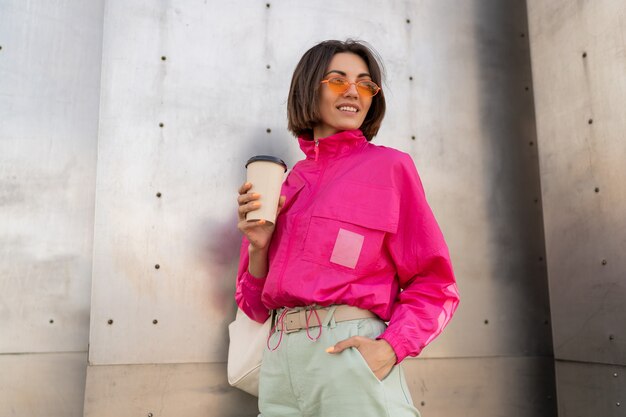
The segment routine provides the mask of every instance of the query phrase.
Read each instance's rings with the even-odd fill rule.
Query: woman
[[[236,296],[239,307],[252,319],[263,323],[273,310],[277,316],[263,359],[259,391],[259,409],[263,417],[294,416],[420,416],[413,404],[399,363],[406,357],[416,355],[443,330],[457,307],[458,295],[447,246],[426,200],[420,179],[410,156],[395,149],[370,144],[384,117],[385,105],[380,64],[368,47],[356,41],[333,41],[321,42],[306,52],[295,69],[288,98],[288,128],[297,138],[306,158],[294,166],[283,185],[275,226],[264,221],[246,222],[245,214],[260,207],[259,195],[248,193],[252,185],[246,182],[239,190],[239,230],[243,233]]]

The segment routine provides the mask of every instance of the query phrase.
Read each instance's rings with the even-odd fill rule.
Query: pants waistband
[[[328,324],[331,318],[338,322],[360,319],[377,317],[374,313],[357,307],[346,305],[332,305],[327,307],[317,306],[313,306],[290,308],[285,308],[276,310],[276,316],[283,322],[276,326],[277,330],[287,333],[295,332],[303,329],[322,326]]]

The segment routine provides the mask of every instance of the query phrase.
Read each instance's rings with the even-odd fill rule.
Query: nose
[[[352,84],[349,84],[348,88],[344,93],[344,97],[357,97],[357,99],[359,95],[355,83],[350,83]]]

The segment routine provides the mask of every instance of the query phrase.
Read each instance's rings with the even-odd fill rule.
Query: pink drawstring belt
[[[321,337],[322,331],[322,327],[327,326],[332,318],[336,322],[377,317],[374,313],[353,306],[343,305],[333,305],[326,307],[312,305],[314,306],[298,307],[292,308],[286,307],[283,309],[272,312],[277,315],[277,319],[275,323],[272,327],[267,340],[267,348],[273,351],[279,347],[282,341],[283,334],[287,334],[305,329],[308,338],[313,341],[317,341]],[[278,343],[275,347],[270,347],[270,341],[271,337],[276,331],[280,332]],[[319,327],[318,334],[314,337],[310,335],[310,327]],[[315,315],[315,320],[311,321],[312,316]]]

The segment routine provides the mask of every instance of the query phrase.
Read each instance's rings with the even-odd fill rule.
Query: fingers
[[[252,201],[257,200],[261,197],[260,194],[256,193],[243,193],[245,194],[240,194],[237,198],[238,204],[240,205],[248,203]]]
[[[258,201],[250,201],[246,203],[244,203],[239,205],[238,210],[240,220],[244,220],[247,213],[258,209],[261,205],[262,204]]]
[[[239,188],[238,193],[240,194],[244,194],[248,192],[251,189],[252,185],[250,182],[246,182]]]
[[[253,220],[249,220],[249,221],[244,218],[243,220],[239,222],[238,227],[242,232],[246,232],[249,229],[266,224],[268,222],[267,221],[263,219]]]
[[[335,354],[336,353],[340,353],[347,348],[354,347],[358,348],[361,344],[361,336],[354,336],[339,342],[333,346],[326,349],[326,352]]]
[[[238,190],[239,195],[238,200],[239,205],[245,204],[249,202],[249,201],[256,200],[260,198],[260,194],[256,193],[249,193],[250,190],[252,186],[253,185],[249,182],[245,182]]]
[[[256,193],[251,193],[248,191],[252,188],[252,183],[246,182],[238,189],[239,195],[237,199],[239,207],[238,208],[238,212],[239,220],[241,221],[245,220],[246,214],[251,211],[257,210],[261,206],[261,202],[255,201],[261,198],[260,194]],[[251,225],[258,225],[257,222],[252,222]],[[238,229],[243,230],[242,225],[240,225]]]

